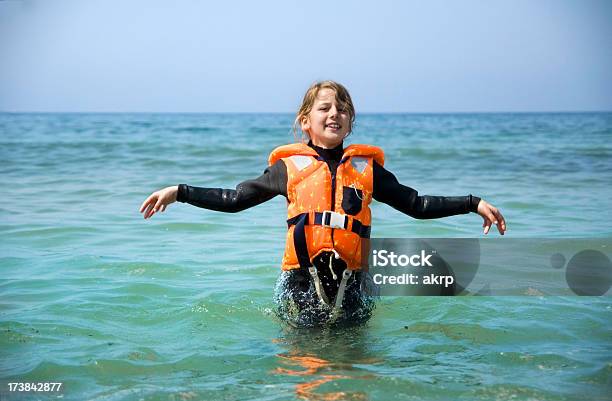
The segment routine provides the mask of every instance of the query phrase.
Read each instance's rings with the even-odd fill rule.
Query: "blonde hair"
[[[309,87],[304,96],[301,106],[298,111],[293,126],[294,137],[298,140],[298,126],[301,126],[301,120],[306,117],[311,111],[318,94],[323,89],[332,89],[335,93],[336,101],[338,102],[340,107],[345,109],[348,111],[350,119],[350,128],[347,137],[352,132],[352,128],[355,120],[355,110],[348,90],[342,84],[329,80],[316,82]],[[302,131],[302,142],[310,138],[308,134]]]

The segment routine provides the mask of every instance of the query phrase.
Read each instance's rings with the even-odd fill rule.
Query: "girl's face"
[[[340,145],[349,132],[350,128],[350,115],[348,111],[340,106],[336,100],[336,94],[334,90],[325,87],[318,92],[316,99],[310,112],[307,117],[302,118],[301,125],[302,131],[308,133],[314,145],[321,147],[330,149]]]

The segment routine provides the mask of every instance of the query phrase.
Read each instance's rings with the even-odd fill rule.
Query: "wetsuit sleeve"
[[[399,211],[417,219],[431,219],[444,217],[472,212],[476,212],[480,198],[472,195],[455,197],[427,196],[428,195],[419,196],[417,191],[412,188],[400,184],[394,175],[376,162],[374,162],[373,175],[374,175],[373,190],[373,198],[379,201],[387,204]]]
[[[237,185],[235,189],[209,188],[204,188],[191,186],[184,184],[179,185],[177,196],[177,201],[190,204],[199,207],[217,211],[235,213],[257,205],[269,200],[278,195],[284,195],[286,198],[287,176],[286,166],[282,160],[278,160],[275,164],[267,168],[261,176],[255,179],[245,181]]]

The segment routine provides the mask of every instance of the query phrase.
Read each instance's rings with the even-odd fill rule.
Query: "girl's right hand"
[[[144,201],[140,208],[140,213],[143,213],[143,217],[146,219],[151,217],[157,212],[161,212],[165,211],[168,205],[172,203],[176,202],[178,190],[178,186],[172,186],[164,188],[153,193]]]

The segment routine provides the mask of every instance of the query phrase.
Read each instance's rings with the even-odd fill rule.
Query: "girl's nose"
[[[329,113],[330,117],[333,116],[337,115],[337,110],[335,106],[331,106],[329,110]]]

